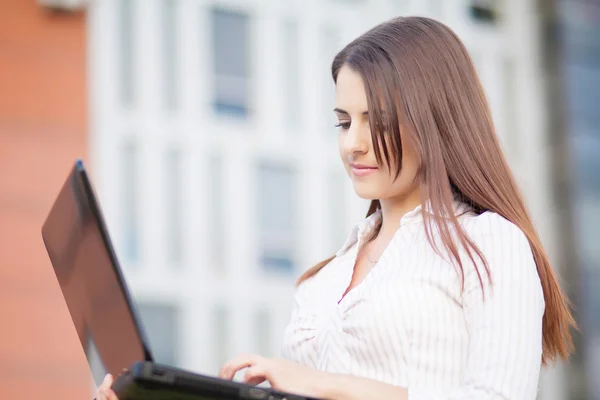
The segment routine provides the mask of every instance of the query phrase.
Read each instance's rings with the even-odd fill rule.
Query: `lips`
[[[351,169],[353,174],[357,176],[365,176],[374,172],[378,169],[377,167],[373,167],[361,164],[350,164]]]

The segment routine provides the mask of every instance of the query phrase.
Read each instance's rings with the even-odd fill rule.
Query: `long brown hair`
[[[353,41],[338,53],[331,66],[334,83],[342,66],[346,65],[362,76],[368,101],[369,115],[374,151],[378,162],[395,167],[396,178],[400,173],[402,156],[401,125],[403,138],[410,141],[420,159],[418,175],[423,199],[427,200],[433,212],[423,214],[428,240],[437,249],[432,237],[433,224],[440,236],[445,248],[459,271],[464,289],[464,268],[452,232],[455,231],[460,246],[476,266],[475,258],[482,260],[487,277],[492,278],[484,256],[462,228],[452,208],[453,199],[457,197],[478,214],[488,210],[497,213],[520,228],[527,237],[537,266],[545,301],[545,312],[543,318],[543,361],[545,365],[559,357],[566,359],[573,348],[570,329],[576,325],[569,309],[569,302],[560,287],[499,144],[484,91],[466,48],[454,32],[442,23],[424,17],[400,17],[378,25]],[[335,257],[331,257],[308,270],[298,279],[298,284],[315,275]],[[367,217],[380,208],[379,200],[372,200]],[[483,290],[484,286],[481,272],[475,267]]]

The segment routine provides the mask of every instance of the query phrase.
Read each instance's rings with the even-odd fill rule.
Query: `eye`
[[[340,121],[339,123],[335,125],[335,127],[340,128],[344,130],[348,130],[350,128],[351,124],[351,122],[347,121]]]

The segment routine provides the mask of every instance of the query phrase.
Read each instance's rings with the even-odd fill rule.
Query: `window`
[[[138,306],[139,313],[154,356],[157,362],[170,365],[177,365],[177,348],[176,343],[179,343],[178,320],[178,314],[176,309],[172,305],[155,303],[140,303]]]
[[[479,22],[493,24],[497,21],[496,0],[471,0],[470,3],[469,10],[473,19]]]
[[[137,261],[139,257],[140,245],[140,228],[139,201],[138,197],[139,193],[138,182],[139,182],[138,169],[138,150],[134,143],[127,143],[122,150],[122,170],[121,174],[122,178],[122,185],[121,190],[122,196],[122,210],[123,232],[124,243],[123,246],[125,258],[130,261]]]
[[[165,232],[166,236],[167,260],[173,265],[181,265],[183,256],[182,209],[182,180],[181,155],[178,149],[171,148],[167,152],[165,162],[165,178],[166,214],[167,215]]]
[[[302,92],[300,83],[301,79],[300,74],[299,40],[298,23],[292,19],[285,22],[282,38],[283,40],[284,68],[283,73],[285,81],[285,91],[284,95],[286,107],[285,114],[287,115],[286,120],[291,128],[297,128],[302,120],[302,114],[301,103]]]
[[[134,53],[133,53],[135,37],[134,36],[135,29],[134,22],[134,5],[133,0],[119,0],[119,29],[118,42],[115,47],[119,49],[119,72],[120,100],[124,105],[129,106],[134,102]]]
[[[222,366],[229,358],[230,332],[230,314],[228,309],[224,305],[220,304],[213,309],[213,320],[212,327],[214,327],[214,343],[213,350],[214,348],[215,365]]]
[[[220,9],[212,9],[212,36],[213,40],[214,74],[213,80],[214,84],[214,106],[217,113],[244,117],[248,115],[249,103],[249,46],[248,39],[249,29],[248,16],[243,13]]]
[[[225,271],[225,266],[224,253],[225,249],[224,239],[225,209],[223,204],[224,200],[223,187],[224,176],[223,163],[223,158],[219,155],[213,155],[210,160],[209,168],[205,168],[206,171],[210,170],[209,177],[210,181],[209,200],[209,213],[208,217],[209,221],[209,237],[212,242],[210,247],[212,255],[211,261],[216,274],[224,275]]]
[[[262,163],[259,168],[258,185],[258,197],[259,237],[261,249],[261,264],[269,271],[291,271],[294,267],[294,245],[296,241],[295,206],[294,201],[295,197],[294,174],[290,168]]]
[[[177,108],[178,96],[177,86],[178,82],[177,78],[178,74],[177,67],[178,67],[177,50],[177,5],[176,0],[163,0],[161,16],[162,18],[162,56],[161,60],[163,63],[163,99],[165,108],[172,110]]]

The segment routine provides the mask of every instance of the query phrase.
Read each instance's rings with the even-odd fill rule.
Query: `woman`
[[[246,367],[245,381],[254,385],[266,381],[278,389],[324,399],[408,399],[412,400],[489,399],[535,399],[541,366],[568,355],[573,348],[569,330],[575,323],[499,145],[482,88],[465,46],[448,27],[429,18],[397,18],[372,29],[345,47],[333,60],[332,72],[335,83],[340,155],[358,196],[372,200],[366,219],[357,225],[336,255],[316,265],[300,278],[291,320],[285,332],[282,360],[244,354],[224,365],[219,375],[227,380]],[[100,391],[111,386],[109,377]]]

